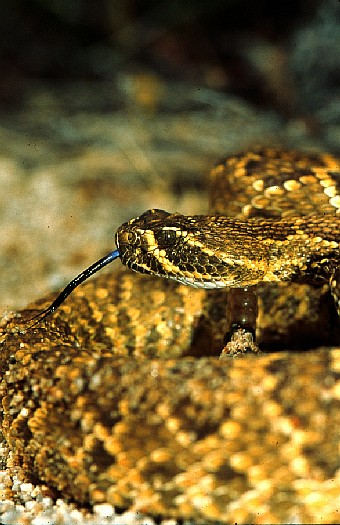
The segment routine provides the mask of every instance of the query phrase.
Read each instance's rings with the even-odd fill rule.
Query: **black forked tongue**
[[[82,272],[70,282],[56,298],[51,305],[28,321],[29,323],[33,321],[33,322],[30,326],[30,328],[36,325],[49,316],[54,313],[57,309],[65,300],[71,293],[71,292],[83,282],[102,268],[110,263],[119,257],[119,252],[120,251],[116,250],[102,258]]]

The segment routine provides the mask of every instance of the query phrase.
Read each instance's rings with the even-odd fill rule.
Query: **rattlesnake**
[[[229,322],[225,315],[225,294],[223,290],[194,290],[177,283],[122,270],[112,275],[103,275],[77,289],[53,316],[25,331],[25,322],[51,302],[48,298],[23,312],[3,327],[1,360],[3,410],[2,429],[16,459],[23,467],[29,479],[41,479],[67,497],[83,503],[106,502],[158,515],[244,522],[326,521],[337,522],[339,514],[339,446],[340,350],[334,347],[296,353],[280,352],[223,361],[216,360]],[[301,225],[279,241],[287,246],[294,235],[313,240],[308,245],[317,246],[321,259],[308,256],[295,265],[297,253],[303,258],[302,247],[285,259],[285,263],[317,277],[319,289],[291,284],[282,288],[265,285],[258,287],[261,303],[257,330],[260,343],[274,350],[288,345],[309,347],[314,342],[337,343],[338,322],[328,296],[326,277],[332,276],[332,290],[337,302],[336,266],[339,260],[338,242],[339,168],[334,157],[258,150],[227,159],[212,170],[212,211],[219,216],[227,211],[238,221],[250,220],[261,226],[261,214],[271,225],[281,217],[285,224]],[[155,246],[153,230],[148,230],[147,246],[154,244],[153,254],[168,260],[168,255]],[[312,230],[305,232],[303,214],[319,217]],[[119,236],[127,227],[118,230],[118,245],[124,258]],[[237,238],[237,229],[230,238]]]

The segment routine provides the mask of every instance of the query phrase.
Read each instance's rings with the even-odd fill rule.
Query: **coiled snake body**
[[[98,277],[75,291],[54,316],[24,333],[17,332],[18,318],[3,326],[1,361],[2,430],[17,462],[23,467],[28,479],[40,479],[66,496],[84,503],[106,502],[158,515],[242,522],[337,521],[339,514],[339,452],[340,348],[327,348],[298,353],[280,352],[225,361],[216,360],[227,327],[224,290],[191,289],[175,282],[135,275],[126,269],[111,275]],[[279,346],[308,342],[326,331],[326,343],[334,343],[339,323],[328,300],[329,286],[339,310],[339,166],[334,157],[265,150],[232,157],[212,170],[212,216],[187,218],[154,210],[120,227],[116,237],[122,261],[133,269],[166,276],[200,285],[252,286],[260,282],[289,281],[288,286],[259,285],[260,307],[258,330],[260,339]],[[21,313],[22,320],[32,317],[32,308]],[[48,304],[46,299],[33,307],[37,310]],[[294,281],[313,283],[313,289]]]
[[[290,155],[269,150],[249,152],[247,156],[240,159],[233,157],[218,165],[212,173],[215,187],[219,188],[228,185],[229,190],[247,190],[249,201],[239,210],[244,219],[217,214],[187,217],[176,213],[171,214],[161,210],[150,210],[120,227],[116,235],[116,241],[122,262],[134,271],[170,278],[191,286],[204,288],[243,287],[249,288],[260,283],[291,282],[310,283],[319,286],[328,282],[340,316],[340,182],[336,161],[328,157],[318,159],[314,157],[313,168],[310,159],[298,154]],[[248,304],[257,300],[249,293],[245,297],[246,309],[239,300],[240,311],[230,314],[229,333],[237,329],[255,332],[257,306]],[[231,355],[243,350],[241,337],[240,345],[231,344],[226,350]],[[235,304],[232,295],[229,302]],[[218,202],[221,208],[221,198]]]

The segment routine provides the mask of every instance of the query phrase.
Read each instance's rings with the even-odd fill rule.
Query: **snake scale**
[[[234,268],[236,276],[253,274],[251,279],[232,282],[236,286],[256,286],[260,306],[256,333],[262,348],[271,352],[223,360],[217,358],[229,325],[225,310],[238,303],[222,289],[191,288],[172,280],[134,274],[125,268],[93,279],[74,291],[53,315],[26,331],[24,322],[50,304],[50,296],[2,323],[0,364],[2,409],[1,428],[14,456],[30,481],[43,481],[58,493],[82,504],[108,502],[116,506],[162,516],[244,523],[339,522],[340,506],[339,432],[340,368],[338,293],[340,177],[338,160],[329,155],[314,155],[264,149],[236,155],[218,164],[211,172],[211,216],[188,219],[155,211],[150,214],[160,228],[151,227],[147,215],[122,226],[116,235],[123,262],[134,268],[143,253],[142,266],[160,275],[160,262],[168,275],[184,264],[185,279],[195,277],[202,281],[221,271],[216,261],[202,263],[192,255],[187,262],[181,248],[171,249],[174,238],[188,241],[197,257],[204,252],[216,257],[216,239],[222,237],[221,223],[230,236],[222,249],[225,264]],[[136,247],[132,258],[123,245],[126,239]],[[292,352],[281,348],[309,348],[320,344],[324,347]],[[142,241],[129,231],[136,222]],[[208,225],[208,242],[199,236]],[[210,218],[228,215],[223,220]]]

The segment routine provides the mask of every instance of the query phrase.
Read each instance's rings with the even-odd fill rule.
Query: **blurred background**
[[[88,0],[0,0],[0,9],[0,312],[20,307],[52,290],[58,290],[80,271],[113,248],[115,230],[121,223],[151,207],[186,213],[205,213],[207,209],[207,180],[210,167],[222,157],[258,144],[340,153],[340,3],[336,0],[299,0],[282,2],[239,0],[186,1]]]
[[[333,94],[332,87],[339,87],[339,1],[299,0],[274,3],[269,0],[260,0],[256,3],[246,0],[177,1],[98,0],[57,0],[13,0],[9,2],[2,0],[0,4],[2,13],[0,21],[2,86],[1,101],[4,106],[18,107],[24,96],[25,86],[29,79],[39,79],[58,83],[64,81],[118,81],[117,72],[122,71],[153,73],[160,76],[165,82],[177,79],[221,92],[234,93],[259,106],[276,108],[283,116],[297,112],[306,116],[314,113]],[[141,103],[152,103],[141,92]],[[115,109],[108,104],[107,109]]]
[[[269,0],[260,0],[255,3],[248,0],[190,0],[184,3],[178,0],[167,1],[107,0],[57,0],[13,0],[9,2],[2,0],[0,4],[1,63],[1,102],[4,107],[17,107],[23,100],[28,79],[39,79],[53,82],[89,80],[117,82],[117,71],[142,71],[160,75],[165,80],[182,80],[223,92],[234,93],[257,105],[276,108],[284,116],[296,112],[307,117],[325,103],[325,99],[334,94],[332,88],[339,87],[339,2],[335,0],[293,0],[273,3]]]

